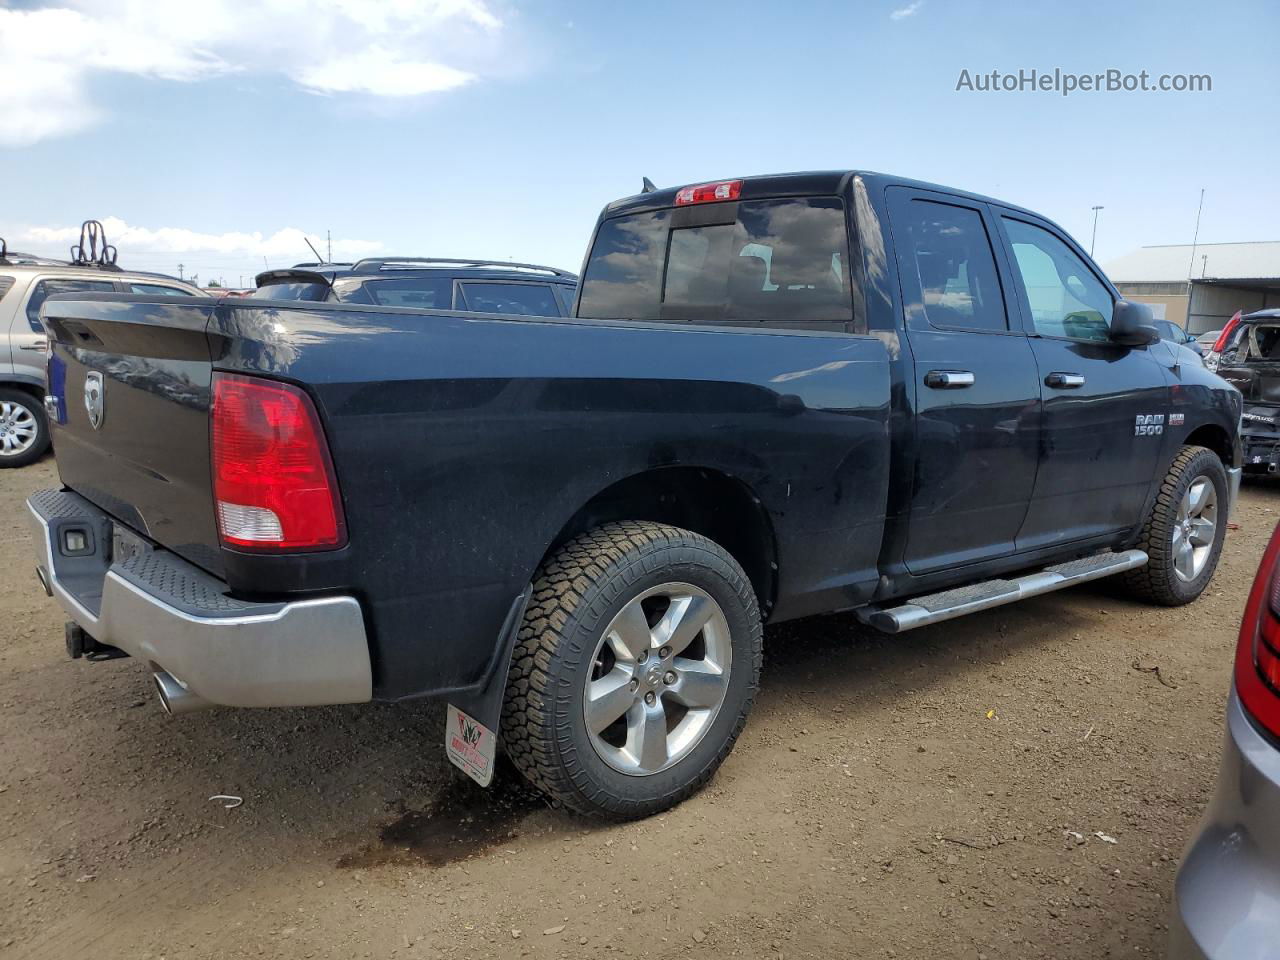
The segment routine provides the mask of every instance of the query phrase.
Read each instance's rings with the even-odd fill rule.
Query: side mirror
[[[1120,300],[1115,304],[1109,328],[1109,337],[1114,342],[1129,346],[1140,346],[1152,344],[1160,339],[1159,334],[1153,323],[1153,314],[1148,305],[1132,301]]]

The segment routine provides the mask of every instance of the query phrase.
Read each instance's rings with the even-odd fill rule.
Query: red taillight
[[[737,200],[741,196],[742,180],[733,180],[710,183],[683,188],[677,192],[675,199],[675,205],[684,205]]]
[[[329,452],[316,411],[308,395],[295,386],[271,380],[214,373],[211,424],[212,481],[219,533],[226,546],[264,551],[324,550],[342,546],[346,539],[345,524]]]
[[[1228,323],[1223,329],[1214,343],[1211,351],[1215,353],[1220,353],[1224,351],[1235,328],[1241,322],[1242,312],[1238,310],[1230,319]]]
[[[1235,678],[1237,692],[1245,708],[1255,720],[1273,734],[1280,737],[1280,575],[1280,526],[1277,526],[1264,555],[1250,593],[1241,627],[1237,652]]]

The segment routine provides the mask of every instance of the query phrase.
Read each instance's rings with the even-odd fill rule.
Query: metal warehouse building
[[[1269,307],[1280,307],[1280,241],[1148,246],[1106,263],[1103,267],[1120,292],[1127,298],[1152,305],[1154,312],[1196,334],[1221,329],[1238,309],[1246,313]]]

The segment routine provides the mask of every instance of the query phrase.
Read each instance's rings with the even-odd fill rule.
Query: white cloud
[[[890,15],[890,18],[895,21],[901,20],[915,15],[924,5],[924,0],[916,0],[904,7],[893,10]]]
[[[156,264],[176,263],[181,257],[191,269],[205,264],[207,268],[239,269],[250,273],[262,269],[264,256],[274,267],[314,259],[306,242],[307,236],[324,252],[321,237],[294,227],[284,227],[267,236],[260,232],[207,233],[179,227],[150,228],[131,225],[120,218],[108,217],[102,221],[107,240],[119,249],[119,263],[123,268],[147,269]],[[69,249],[80,237],[80,226],[29,226],[2,231],[11,250],[65,258]],[[334,260],[351,260],[382,253],[383,245],[379,242],[348,238],[333,238],[332,247]]]
[[[0,126],[0,146],[19,146],[86,128],[105,116],[91,98],[93,76],[106,72],[188,83],[232,73],[269,73],[282,75],[305,90],[321,93],[354,93],[383,97],[408,97],[451,90],[475,81],[486,57],[493,57],[504,26],[485,0],[260,0],[252,4],[230,0],[138,0],[61,0],[61,5],[27,9],[0,8],[0,90],[4,90],[4,111]]]

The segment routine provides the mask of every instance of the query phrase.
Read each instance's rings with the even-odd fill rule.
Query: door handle
[[[1048,386],[1053,388],[1068,389],[1073,389],[1078,388],[1084,385],[1086,381],[1084,376],[1078,374],[1065,372],[1053,372],[1047,375],[1044,382]]]
[[[47,344],[46,340],[42,339],[29,344],[19,344],[18,349],[26,351],[45,351]]]
[[[927,387],[938,389],[959,389],[973,386],[975,382],[975,376],[971,371],[953,370],[932,370],[925,375],[924,382]]]

